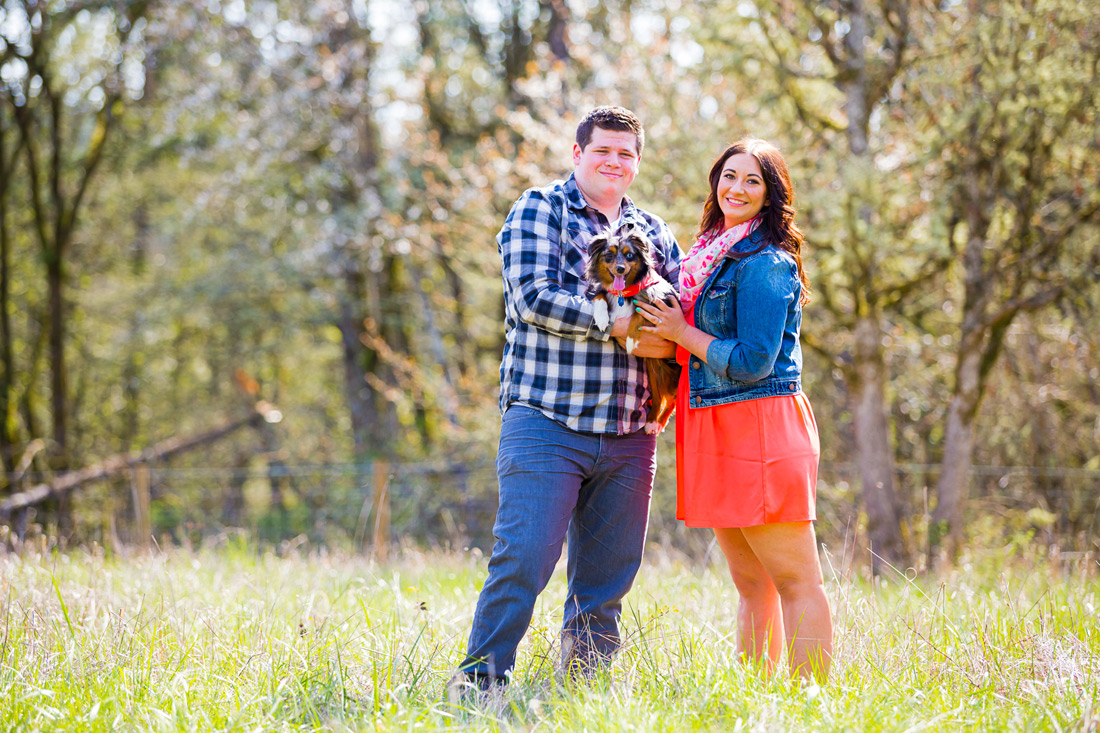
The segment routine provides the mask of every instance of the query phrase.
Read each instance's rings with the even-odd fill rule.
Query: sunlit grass
[[[1094,730],[1100,720],[1097,691],[1100,684],[1100,587],[1094,565],[1058,568],[1018,559],[971,557],[947,574],[917,578],[889,577],[872,585],[836,568],[827,573],[837,632],[833,675],[825,688],[798,686],[780,674],[767,679],[734,659],[736,596],[723,568],[653,551],[623,614],[626,645],[608,675],[583,686],[565,682],[553,671],[564,584],[561,571],[541,599],[520,656],[514,682],[500,700],[450,702],[444,685],[461,656],[486,562],[479,554],[430,554],[408,551],[384,566],[353,555],[319,554],[279,556],[245,547],[200,551],[169,550],[123,558],[94,553],[0,555],[0,728],[19,730],[359,730],[383,729],[738,730]]]

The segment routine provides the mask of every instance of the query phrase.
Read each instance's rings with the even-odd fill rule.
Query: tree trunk
[[[417,288],[427,335],[428,347],[432,356],[442,369],[443,381],[439,398],[439,403],[448,422],[453,425],[459,425],[458,412],[459,400],[446,345],[438,324],[442,321],[441,314],[437,312],[432,303],[430,295],[425,289]],[[410,261],[408,265],[411,271],[412,282],[422,281],[424,276],[419,267]],[[452,351],[460,355],[455,359],[461,364],[462,345],[460,341]],[[459,335],[466,332],[463,330],[458,330]],[[430,441],[430,433],[424,437]],[[463,368],[459,365],[460,376]]]
[[[863,271],[868,288],[855,283],[857,304],[853,326],[854,348],[853,382],[855,402],[853,415],[858,463],[868,524],[872,572],[879,575],[885,565],[905,567],[909,560],[903,530],[885,388],[887,376],[882,344],[881,313],[874,294],[880,253],[865,240],[873,230],[874,211],[868,199],[854,207],[861,226],[849,223],[855,267]],[[856,3],[846,7],[850,30],[844,37],[844,79],[836,84],[844,96],[848,122],[846,133],[850,154],[858,162],[854,170],[872,171],[873,163],[869,140],[872,82],[866,58],[866,41],[869,30],[866,8]],[[849,196],[857,195],[862,182],[853,182]]]
[[[553,55],[558,61],[567,62],[571,59],[568,44],[568,33],[570,18],[570,12],[566,0],[541,0],[540,4],[544,12],[549,11],[550,17],[547,30],[547,42]]]
[[[967,346],[976,340],[972,335],[970,339],[963,338],[956,370],[956,388],[949,405],[944,436],[944,455],[936,493],[937,501],[929,531],[930,560],[934,560],[942,546],[947,551],[948,559],[953,559],[957,552],[962,534],[962,508],[968,492],[974,435],[974,424],[980,397],[980,373],[982,353],[979,349]]]
[[[42,368],[43,358],[48,338],[48,329],[45,323],[44,313],[39,315],[43,316],[37,319],[39,327],[38,333],[34,339],[32,352],[28,360],[29,365],[23,378],[23,386],[18,398],[19,404],[18,408],[26,431],[28,442],[45,437],[45,429],[40,426],[37,417],[39,411],[38,404],[38,394],[35,390]],[[42,452],[36,455],[36,465],[40,471],[47,467],[43,464]]]
[[[0,126],[0,460],[5,474],[13,474],[15,465],[15,437],[12,433],[12,411],[15,400],[15,375],[9,299],[10,291],[10,247],[7,212],[8,206],[8,191],[11,179],[10,174],[15,163],[14,154],[9,165],[6,147],[6,130]]]
[[[378,423],[372,387],[365,380],[365,347],[360,338],[364,320],[361,297],[362,286],[359,276],[348,271],[345,275],[346,292],[341,306],[337,325],[340,330],[343,356],[345,392],[351,418],[355,463],[362,464],[371,451],[374,426]]]
[[[980,174],[980,166],[972,164],[966,175],[966,186],[960,193],[960,205],[964,207],[967,237],[962,254],[964,293],[953,393],[948,408],[944,436],[944,452],[936,494],[936,503],[928,533],[929,563],[935,562],[943,547],[949,561],[953,561],[958,551],[961,537],[961,512],[967,493],[974,438],[974,419],[981,396],[983,348],[988,330],[985,314],[990,300],[993,280],[986,271],[984,255],[990,223],[992,187]]]
[[[234,528],[243,526],[245,503],[244,488],[247,478],[247,469],[240,466],[247,466],[247,458],[243,462],[239,456],[235,463],[236,468],[230,476],[222,504],[221,519],[223,525]]]
[[[59,256],[47,263],[50,371],[51,375],[51,400],[53,423],[53,448],[49,462],[53,471],[64,471],[70,469],[70,460],[67,430],[69,405],[65,356],[65,317],[63,295],[63,267]],[[71,500],[69,494],[61,494],[53,501],[47,503],[48,510],[55,512],[59,539],[66,539],[72,533]]]
[[[463,336],[469,333],[470,329],[468,323],[466,303],[465,286],[461,275],[456,268],[444,242],[446,235],[432,237],[437,261],[445,276],[454,305],[454,311],[455,333]],[[453,350],[461,382],[470,372],[471,366],[467,357],[467,346],[465,339],[459,338]]]
[[[871,545],[873,573],[879,574],[884,564],[904,565],[908,557],[897,494],[896,477],[890,438],[890,426],[885,407],[886,368],[883,357],[878,319],[870,316],[858,320],[854,329],[855,341],[854,387],[855,407],[853,418],[856,436],[857,457],[868,520],[868,532]]]

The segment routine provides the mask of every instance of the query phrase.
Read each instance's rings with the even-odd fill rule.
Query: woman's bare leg
[[[745,543],[773,583],[781,600],[783,623],[791,672],[808,679],[812,676],[823,682],[827,677],[831,661],[833,632],[830,606],[826,595],[812,522],[796,522],[765,525],[741,529]]]
[[[782,651],[784,638],[783,620],[779,594],[769,575],[746,541],[740,528],[715,528],[715,533],[717,541],[725,556],[733,579],[739,594],[738,618],[739,628],[738,656],[758,662],[764,662],[768,671],[772,670]]]

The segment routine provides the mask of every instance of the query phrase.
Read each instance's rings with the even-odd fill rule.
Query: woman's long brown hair
[[[760,166],[766,186],[767,204],[761,211],[762,220],[760,226],[766,235],[767,241],[787,252],[795,259],[802,288],[801,304],[809,303],[810,283],[803,267],[801,252],[804,236],[795,224],[794,194],[788,168],[779,150],[767,141],[755,138],[745,138],[730,145],[713,164],[709,174],[710,191],[704,205],[698,236],[714,231],[720,232],[724,227],[724,215],[718,202],[717,189],[725,163],[731,156],[744,153],[754,156]],[[731,252],[730,257],[745,257],[754,252],[740,254]]]

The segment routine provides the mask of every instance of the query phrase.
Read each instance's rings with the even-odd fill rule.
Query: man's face
[[[582,150],[576,142],[573,146],[574,175],[582,193],[590,204],[598,208],[617,207],[636,176],[640,160],[636,137],[632,132],[609,130],[595,126],[589,144]]]

